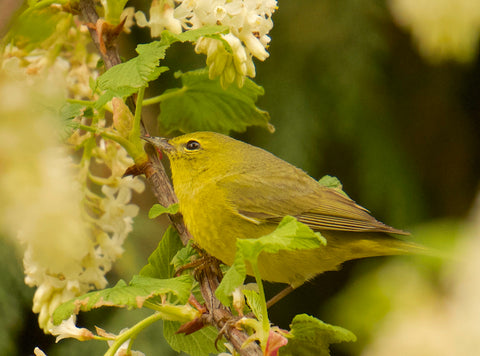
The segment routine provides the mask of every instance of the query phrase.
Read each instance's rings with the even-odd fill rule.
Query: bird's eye
[[[200,149],[200,144],[199,142],[194,140],[191,140],[187,142],[186,146],[185,146],[187,150],[192,151]]]

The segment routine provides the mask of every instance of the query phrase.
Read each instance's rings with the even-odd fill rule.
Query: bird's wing
[[[286,215],[291,215],[315,230],[333,230],[363,232],[368,231],[374,231],[398,234],[408,234],[400,230],[395,229],[378,221],[369,214],[367,210],[336,190],[321,185],[301,170],[297,170],[293,172],[279,172],[268,177],[247,173],[231,175],[223,178],[217,182],[231,204],[243,218],[256,223],[270,222],[277,223]]]

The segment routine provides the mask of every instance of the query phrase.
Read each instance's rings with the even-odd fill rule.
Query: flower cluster
[[[121,178],[125,171],[134,162],[118,143],[97,138],[92,134],[75,131],[66,143],[60,141],[60,133],[65,130],[58,115],[59,110],[67,96],[75,98],[93,97],[88,81],[97,75],[95,67],[98,56],[86,53],[85,45],[89,39],[88,31],[83,27],[77,28],[72,20],[72,28],[55,39],[57,46],[36,49],[30,52],[9,45],[2,54],[0,72],[0,94],[5,101],[0,108],[0,159],[2,170],[0,177],[0,195],[2,199],[0,210],[0,225],[7,236],[16,237],[24,251],[25,283],[36,288],[33,303],[33,311],[39,314],[39,324],[46,332],[50,327],[50,318],[54,310],[63,302],[95,288],[104,288],[107,283],[105,275],[122,252],[122,244],[132,228],[133,219],[138,213],[139,207],[130,203],[132,191],[142,192],[145,184],[137,178]],[[72,158],[73,149],[83,149],[82,157],[76,163]],[[101,116],[96,118],[98,126],[113,130]]]
[[[38,287],[35,293],[33,310],[39,314],[39,322],[42,327],[46,328],[49,317],[55,308],[63,301],[72,297],[83,290],[81,281],[74,276],[83,275],[82,260],[88,252],[88,240],[87,227],[81,219],[82,212],[80,207],[81,195],[76,185],[72,184],[75,179],[75,174],[68,162],[66,151],[59,146],[56,138],[60,128],[58,118],[45,107],[59,105],[65,94],[65,87],[61,77],[57,75],[57,80],[44,75],[28,76],[22,73],[22,68],[18,67],[18,61],[8,60],[3,63],[4,67],[0,75],[0,92],[6,103],[1,108],[2,123],[1,121],[0,159],[3,169],[0,178],[0,194],[2,198],[1,225],[7,236],[17,237],[25,251],[24,255],[25,279],[27,284]]]
[[[173,0],[153,0],[150,9],[150,20],[147,21],[145,14],[139,10],[135,14],[135,19],[139,27],[149,27],[151,32],[151,37],[159,37],[162,31],[166,29],[176,34],[182,32],[182,24],[179,19],[175,18],[174,11],[174,4]]]
[[[390,0],[390,7],[396,21],[402,26],[409,29],[417,43],[422,55],[435,62],[450,59],[466,62],[474,59],[476,54],[480,37],[480,2],[468,0]]]
[[[480,325],[478,321],[480,317],[480,307],[478,300],[480,293],[480,261],[478,257],[480,253],[480,192],[478,192],[468,218],[458,229],[458,235],[448,234],[449,239],[455,240],[455,245],[444,251],[447,255],[439,274],[440,278],[436,283],[432,283],[430,274],[424,269],[425,265],[415,267],[407,262],[392,261],[381,270],[383,276],[377,279],[381,284],[375,288],[385,288],[388,284],[388,291],[392,296],[389,300],[390,310],[382,321],[371,343],[364,349],[363,354],[371,356],[390,355],[476,355],[480,347]],[[399,286],[405,275],[409,276],[408,282]],[[397,290],[392,288],[397,281]]]
[[[266,49],[270,41],[268,34],[273,26],[271,17],[277,6],[277,0],[153,0],[150,12],[150,21],[147,21],[145,15],[141,12],[137,12],[135,16],[139,26],[149,26],[153,37],[159,36],[162,30],[167,29],[175,33],[185,30],[194,29],[212,25],[222,25],[228,27],[229,33],[221,36],[222,40],[204,37],[200,38],[195,47],[196,52],[206,54],[211,79],[220,77],[221,84],[225,87],[234,82],[239,86],[243,85],[246,76],[255,77],[255,67],[253,63],[253,57],[263,61],[270,55]]]
[[[49,77],[53,75],[65,78],[65,87],[68,91],[67,95],[72,98],[80,99],[92,96],[92,91],[90,87],[90,78],[94,79],[99,75],[96,69],[97,63],[100,58],[98,54],[86,51],[87,44],[91,41],[87,27],[85,25],[68,27],[56,40],[58,47],[64,48],[53,56],[52,52],[58,51],[55,47],[53,48],[48,46],[35,48],[31,51],[24,50],[8,44],[2,54],[3,69],[13,62],[17,62],[21,67],[22,71],[28,76],[45,75]]]

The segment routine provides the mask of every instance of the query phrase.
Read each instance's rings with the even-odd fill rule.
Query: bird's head
[[[169,139],[158,137],[143,137],[143,139],[151,144],[158,150],[160,150],[166,154],[170,161],[173,175],[183,175],[196,176],[203,173],[212,174],[224,174],[230,170],[243,155],[245,148],[251,146],[221,134],[212,132],[195,132]]]

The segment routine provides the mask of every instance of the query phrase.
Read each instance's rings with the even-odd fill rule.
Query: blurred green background
[[[276,131],[273,135],[257,127],[233,136],[271,151],[317,178],[327,174],[337,176],[350,196],[387,224],[413,232],[416,240],[435,247],[453,247],[461,225],[468,213],[478,189],[480,174],[480,57],[462,65],[453,60],[433,63],[420,55],[410,34],[395,23],[386,1],[324,0],[279,1],[279,10],[273,15],[274,25],[271,35],[270,57],[263,63],[256,62],[257,76],[254,80],[265,88],[265,95],[259,100],[259,107],[269,112]],[[391,257],[348,262],[341,271],[324,273],[271,308],[270,321],[286,329],[295,314],[308,313],[326,322],[350,329],[359,337],[358,343],[334,346],[332,354],[337,355],[357,355],[373,336],[401,288],[409,281],[411,276],[395,269],[388,283],[381,279],[383,265],[394,262],[421,271],[435,287],[438,281],[439,261],[410,257]],[[49,355],[101,354],[106,348],[102,343],[66,341],[54,346],[52,336],[44,336],[37,326],[35,317],[30,311],[33,292],[22,284],[21,260],[13,251],[13,247],[1,246],[3,276],[0,280],[0,314],[6,322],[0,333],[0,355],[31,355],[36,345]],[[164,220],[149,221],[145,215],[154,200],[147,189],[143,195],[134,198],[143,209],[125,246],[126,252],[109,275],[112,285],[120,278],[128,280],[139,270],[155,247],[165,227]],[[176,45],[169,52],[166,64],[172,71],[149,89],[151,95],[180,84],[172,77],[175,70],[186,71],[204,66],[204,56],[194,56],[192,46]],[[101,311],[83,315],[80,321],[98,325],[107,329],[112,325],[125,327],[142,317],[139,313]],[[176,355],[163,343],[159,326],[153,326],[138,342],[138,349],[149,355]],[[152,133],[162,134],[156,122],[157,109],[148,108],[145,113]],[[122,56],[129,58],[134,55],[135,43],[123,42]],[[148,41],[146,29],[137,29],[133,31],[139,43]],[[283,286],[268,285],[268,292],[271,296]],[[148,2],[138,1],[138,7],[148,8]],[[18,297],[13,305],[9,296],[13,293]]]

